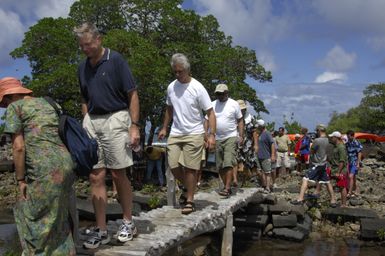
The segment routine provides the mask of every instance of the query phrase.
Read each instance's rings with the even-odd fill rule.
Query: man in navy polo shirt
[[[79,66],[78,71],[82,101],[82,112],[84,116],[83,125],[90,135],[98,141],[98,154],[99,160],[90,175],[91,191],[97,226],[89,231],[90,238],[83,244],[85,248],[93,249],[109,242],[110,238],[106,225],[106,209],[107,197],[105,179],[107,169],[111,171],[113,180],[116,186],[123,213],[123,221],[117,233],[118,240],[124,242],[132,240],[138,231],[132,221],[132,192],[130,182],[126,175],[126,168],[132,165],[132,148],[138,147],[140,139],[139,126],[139,101],[136,86],[128,65],[124,58],[118,53],[102,46],[102,38],[96,26],[90,23],[85,23],[74,29],[80,48],[87,57]]]

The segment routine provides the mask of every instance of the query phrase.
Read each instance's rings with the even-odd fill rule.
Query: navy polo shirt
[[[125,60],[122,55],[115,51],[106,48],[103,56],[96,66],[92,67],[88,58],[79,64],[78,72],[81,94],[87,103],[88,113],[92,114],[101,115],[125,109],[128,109],[128,93],[137,88],[127,62]]]

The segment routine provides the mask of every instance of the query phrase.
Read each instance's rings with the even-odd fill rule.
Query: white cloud
[[[344,72],[349,70],[353,68],[355,64],[356,58],[357,57],[355,53],[347,53],[343,48],[338,45],[336,45],[328,52],[323,60],[319,61],[319,65],[323,67],[328,71],[335,72]]]
[[[31,25],[31,23],[35,23],[35,21],[44,17],[53,17],[55,18],[60,17],[64,17],[68,16],[70,6],[76,1],[74,0],[33,0],[35,1],[27,0],[17,0],[19,1],[11,0],[2,0],[1,8],[5,10],[11,10],[14,12],[19,14],[27,25]]]
[[[19,16],[15,13],[10,11],[5,11],[0,8],[0,26],[2,29],[2,34],[7,36],[0,37],[0,65],[4,65],[10,62],[11,58],[9,55],[9,53],[13,48],[16,45],[20,44],[21,42],[24,31],[24,27],[20,20]]]
[[[275,71],[278,69],[278,65],[277,65],[273,54],[267,50],[261,50],[263,51],[259,51],[256,53],[258,58],[257,58],[259,63],[267,70],[274,72]]]
[[[76,1],[74,0],[33,0],[35,1],[27,0],[1,0],[0,13],[0,26],[2,29],[2,35],[7,35],[0,37],[0,68],[6,67],[8,65],[12,65],[13,62],[9,54],[12,50],[21,45],[24,34],[28,29],[31,26],[36,23],[36,21],[44,17],[51,17],[68,16],[70,6]]]
[[[382,25],[385,23],[385,17],[383,13],[385,9],[385,1],[381,0],[368,0],[364,1],[360,0],[315,0],[311,1],[307,1],[313,6],[313,11],[319,14],[324,20],[326,22],[336,29],[341,33],[348,34],[352,36],[357,33],[369,35],[372,34],[385,33],[385,26]]]
[[[263,118],[270,122],[274,121],[277,127],[282,125],[283,119],[283,115],[289,116],[294,112],[294,119],[310,129],[314,129],[318,123],[322,123],[327,124],[330,120],[330,115],[335,111],[342,113],[353,107],[358,106],[363,95],[362,91],[366,85],[362,84],[358,85],[352,85],[338,84],[329,82],[321,84],[311,83],[289,84],[273,84],[274,91],[264,91],[257,87],[258,95],[265,104],[270,113],[269,115],[263,114]]]
[[[275,71],[277,65],[268,47],[273,42],[286,37],[290,30],[292,22],[290,17],[285,15],[278,15],[274,14],[273,9],[272,2],[264,0],[240,0],[236,1],[218,0],[192,0],[201,15],[206,15],[210,14],[214,15],[220,24],[221,28],[227,35],[232,35],[234,44],[244,45],[256,50],[257,54],[258,60],[265,68],[271,71]]]
[[[314,82],[317,83],[324,83],[328,82],[341,83],[345,82],[347,79],[347,75],[344,73],[339,73],[329,72],[327,71],[321,74],[322,75],[317,76]]]

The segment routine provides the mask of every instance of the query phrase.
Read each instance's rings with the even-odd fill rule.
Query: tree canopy
[[[328,125],[328,131],[332,131],[337,130],[343,132],[351,129],[355,131],[367,132],[374,133],[384,133],[385,129],[385,83],[379,83],[367,86],[363,92],[364,96],[358,106],[350,109],[344,113],[340,113],[334,112],[332,115]]]
[[[32,70],[31,77],[24,77],[25,84],[33,90],[36,96],[49,95],[58,101],[66,111],[75,116],[80,116],[80,96],[77,75],[77,67],[81,60],[86,57],[80,51],[72,31],[74,27],[86,21],[95,23],[104,35],[103,45],[119,52],[127,59],[137,84],[141,106],[140,111],[142,125],[150,121],[153,129],[161,123],[161,114],[164,108],[167,85],[174,79],[170,66],[170,58],[174,53],[179,52],[186,54],[190,60],[192,69],[192,75],[206,87],[210,96],[214,96],[215,86],[219,83],[226,83],[229,87],[231,97],[235,99],[242,99],[247,100],[257,113],[262,112],[268,112],[263,103],[257,96],[255,91],[246,81],[247,76],[259,82],[271,81],[272,77],[271,72],[265,70],[259,63],[253,50],[240,46],[233,46],[232,38],[222,32],[215,17],[211,15],[203,17],[190,10],[184,10],[180,8],[182,0],[81,0],[75,2],[71,7],[68,18],[44,18],[40,20],[26,32],[21,46],[13,50],[10,54],[15,58],[27,58],[30,63]]]

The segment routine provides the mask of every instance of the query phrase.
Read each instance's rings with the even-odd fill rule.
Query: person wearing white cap
[[[266,131],[265,124],[264,120],[260,119],[257,122],[259,133],[258,146],[258,150],[257,155],[260,166],[262,170],[262,181],[264,188],[264,193],[270,193],[272,184],[272,162],[276,162],[276,153],[275,144],[270,132]]]
[[[348,160],[346,148],[342,139],[342,135],[339,131],[335,131],[331,134],[329,136],[333,145],[333,149],[332,154],[329,160],[331,167],[331,175],[332,179],[336,180],[336,187],[340,190],[341,196],[341,206],[346,208],[347,194],[347,188],[348,184],[347,177],[347,168]]]
[[[233,168],[237,165],[236,152],[237,144],[238,142],[241,146],[243,142],[244,124],[239,103],[229,97],[228,88],[226,84],[220,84],[216,86],[215,93],[217,100],[212,102],[216,118],[216,148],[215,152],[216,160],[216,167],[224,184],[224,188],[219,193],[220,196],[227,198],[231,195],[231,184],[233,176]],[[204,126],[208,129],[208,124]]]
[[[197,184],[197,174],[201,168],[202,154],[206,144],[209,151],[215,148],[216,126],[216,119],[211,100],[205,87],[198,81],[191,76],[189,59],[183,54],[177,53],[171,57],[171,67],[176,77],[174,81],[170,83],[167,89],[166,109],[164,117],[163,125],[157,137],[161,140],[166,136],[169,123],[173,121],[167,142],[168,164],[175,178],[179,180],[186,190],[179,199],[182,204],[182,214],[189,214],[195,211],[194,196]],[[207,113],[210,133],[205,137],[204,119],[203,110]]]

